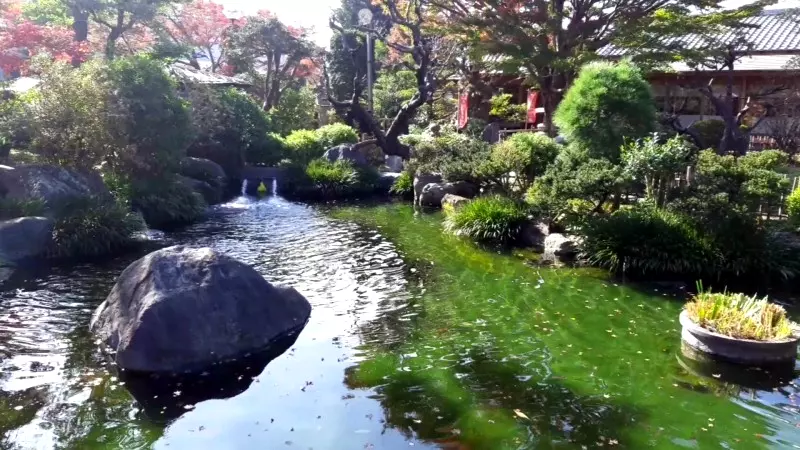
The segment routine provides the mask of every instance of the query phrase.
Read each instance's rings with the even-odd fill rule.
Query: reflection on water
[[[231,362],[214,365],[200,372],[190,374],[166,375],[150,374],[122,371],[120,377],[128,390],[150,420],[161,423],[165,423],[178,418],[201,402],[212,399],[227,399],[240,394],[249,388],[253,382],[269,363],[290,348],[297,340],[298,332],[293,332],[272,342],[269,347],[256,354]]]
[[[93,311],[110,290],[117,276],[136,254],[107,263],[32,273],[19,273],[0,291],[0,434],[0,448],[77,448],[81,449],[190,448],[240,449],[296,446],[320,448],[396,448],[408,446],[400,432],[384,432],[380,403],[370,397],[370,392],[351,391],[342,382],[346,368],[359,362],[362,342],[387,342],[402,336],[390,336],[377,327],[374,336],[360,334],[382,314],[407,314],[413,299],[407,288],[404,263],[394,246],[379,233],[347,222],[333,220],[311,208],[272,197],[262,201],[240,198],[217,208],[208,221],[181,232],[167,233],[159,245],[183,244],[213,247],[253,266],[270,281],[295,286],[313,305],[312,317],[294,346],[259,371],[256,363],[239,371],[233,383],[219,383],[224,392],[214,395],[202,386],[182,386],[166,392],[146,392],[158,385],[122,378],[113,367],[107,367],[86,327]],[[181,416],[166,427],[158,416]],[[128,388],[141,400],[149,394],[150,401],[135,402]],[[175,398],[164,402],[167,393]]]
[[[199,379],[144,380],[118,374],[99,354],[87,327],[92,311],[106,296],[117,276],[136,254],[101,264],[15,274],[0,290],[0,449],[275,449],[279,448],[356,449],[459,448],[468,449],[639,448],[793,448],[800,440],[797,379],[792,371],[779,383],[742,388],[726,374],[681,364],[678,315],[682,302],[663,292],[618,285],[591,271],[532,269],[513,257],[480,251],[467,243],[442,235],[438,216],[415,216],[409,206],[341,208],[326,212],[272,197],[259,201],[242,197],[215,210],[208,221],[181,232],[168,233],[152,245],[184,244],[213,247],[257,268],[270,281],[294,286],[314,305],[310,321],[296,342],[265,356]]]

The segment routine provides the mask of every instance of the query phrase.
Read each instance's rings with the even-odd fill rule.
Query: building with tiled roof
[[[725,91],[729,74],[733,79],[733,94],[740,106],[748,97],[757,98],[761,105],[769,104],[773,115],[800,117],[800,100],[786,102],[786,92],[800,93],[800,18],[800,10],[767,10],[758,15],[742,20],[748,27],[714,36],[690,35],[669,40],[665,44],[690,50],[700,50],[711,46],[718,47],[725,44],[736,45],[734,51],[744,54],[735,61],[731,74],[712,64],[692,66],[682,61],[671,62],[664,67],[649,74],[656,100],[662,110],[678,115],[682,124],[687,126],[695,121],[717,117],[710,101],[698,92],[697,87],[711,85],[719,96]],[[598,52],[602,56],[614,59],[633,54],[631,50],[606,46]],[[753,133],[766,135],[770,134],[771,121],[767,119],[762,122]],[[761,97],[764,92],[774,90],[779,87],[788,88],[771,96]]]

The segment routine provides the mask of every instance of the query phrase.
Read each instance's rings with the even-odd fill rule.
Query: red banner
[[[536,111],[538,103],[538,99],[539,95],[538,91],[530,90],[528,95],[527,108],[527,123],[536,123],[537,119],[536,115]]]
[[[458,119],[458,128],[463,129],[467,125],[469,118],[469,95],[466,93],[462,93],[459,98]]]

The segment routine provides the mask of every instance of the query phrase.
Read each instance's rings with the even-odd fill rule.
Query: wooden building
[[[744,39],[749,45],[736,51],[743,55],[736,60],[732,71],[720,71],[710,67],[692,67],[682,62],[677,62],[648,74],[658,108],[663,111],[677,115],[683,126],[688,126],[699,120],[719,119],[710,101],[698,88],[711,85],[715,95],[719,96],[725,93],[729,77],[733,80],[733,94],[739,110],[751,98],[749,114],[754,118],[764,114],[769,116],[759,122],[752,135],[766,137],[771,135],[778,122],[796,118],[800,123],[800,13],[792,10],[767,10],[756,16],[743,20],[753,28],[743,28]],[[512,93],[515,103],[531,105],[531,93],[520,76],[498,74],[482,74],[484,80],[494,88],[496,93]],[[680,45],[689,49],[702,49],[708,45],[709,38],[695,35],[680,37]],[[604,58],[619,59],[630,53],[625,49],[607,46],[597,53]],[[533,128],[543,119],[543,108],[534,103],[531,119],[524,127]],[[741,33],[710,37],[716,42],[734,41],[742,37]]]
[[[737,111],[745,105],[749,97],[751,107],[750,114],[754,117],[767,114],[767,118],[760,122],[753,134],[769,135],[775,123],[774,117],[800,117],[800,13],[788,10],[767,10],[756,16],[743,20],[753,28],[744,28],[744,41],[749,43],[748,47],[735,50],[744,56],[739,57],[733,65],[733,70],[721,70],[717,67],[691,67],[683,62],[676,62],[661,70],[652,72],[647,76],[651,82],[655,99],[660,110],[678,115],[682,125],[687,126],[699,120],[719,118],[708,97],[701,92],[702,87],[711,86],[716,97],[724,95],[730,78]],[[708,45],[709,40],[701,36],[690,35],[680,39],[681,46],[690,49],[702,49]],[[598,53],[608,58],[619,58],[627,53],[625,49],[604,48]],[[735,42],[739,37],[732,34],[711,37],[716,42]]]

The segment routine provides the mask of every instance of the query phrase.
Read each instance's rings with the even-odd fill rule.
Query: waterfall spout
[[[248,183],[247,179],[244,179],[242,184],[241,193],[242,196],[247,196],[247,187]]]
[[[277,178],[273,178],[272,181],[271,189],[272,193],[273,196],[277,196]]]

